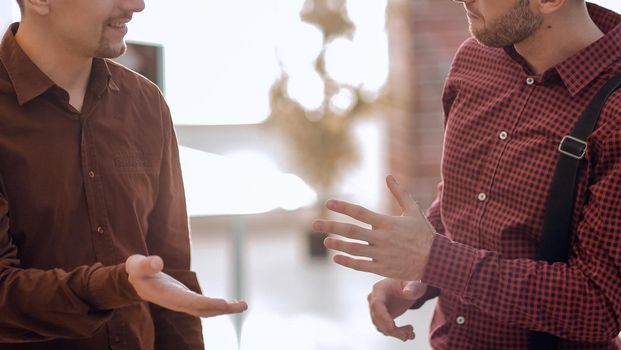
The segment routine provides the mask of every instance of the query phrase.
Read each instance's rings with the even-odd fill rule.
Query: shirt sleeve
[[[184,191],[179,159],[178,147],[168,107],[160,95],[163,137],[164,142],[159,179],[159,189],[156,205],[149,219],[149,229],[147,239],[147,245],[149,253],[162,257],[164,264],[164,272],[178,280],[197,293],[202,293],[195,274],[190,269],[190,238]],[[171,349],[203,349],[202,329],[200,319],[190,315],[169,310],[150,303],[156,333],[155,346],[158,350]]]
[[[127,306],[141,301],[128,281],[124,265],[105,267],[100,264],[79,267],[69,272],[58,269],[46,270],[20,268],[17,248],[12,242],[10,232],[9,203],[0,194],[0,316],[0,343],[12,343],[35,342],[63,338],[89,338],[108,321],[112,314],[111,309]]]
[[[587,197],[571,248],[569,263],[549,263],[528,259],[506,259],[496,252],[478,249],[452,241],[445,236],[437,235],[433,243],[422,281],[456,295],[464,303],[473,305],[485,313],[503,322],[531,330],[547,332],[565,339],[588,342],[605,341],[615,338],[620,333],[621,298],[621,205],[621,132],[617,126],[615,131],[596,148],[597,158],[587,190]]]
[[[438,234],[444,234],[445,230],[441,218],[441,209],[440,207],[442,191],[442,182],[438,186],[438,190],[436,198],[427,211],[426,215],[427,219],[431,224],[434,228]],[[428,285],[425,294],[418,299],[409,309],[418,309],[424,305],[428,300],[435,298],[440,295],[440,289],[432,286]]]
[[[445,235],[445,228],[442,222],[441,204],[442,200],[443,183],[441,181],[437,187],[437,192],[436,197],[426,212],[426,217],[437,233],[441,235]],[[449,75],[445,83],[442,96],[442,103],[444,114],[444,125],[445,125],[457,93],[457,90],[452,83],[451,75],[456,68],[453,64],[450,70]],[[409,309],[417,309],[421,307],[429,300],[438,297],[441,293],[440,288],[429,285],[427,287],[426,293],[413,304]]]
[[[434,228],[438,234],[444,235],[445,231],[444,226],[442,222],[441,211],[441,206],[442,190],[443,186],[441,182],[438,186],[438,189],[436,197],[434,201],[428,209],[426,213],[427,220],[429,221]]]

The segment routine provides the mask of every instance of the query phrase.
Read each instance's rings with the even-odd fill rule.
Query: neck
[[[70,99],[70,104],[78,110],[81,110],[89,79],[93,60],[92,58],[84,55],[79,55],[69,50],[65,49],[66,43],[60,42],[55,38],[53,34],[45,32],[44,26],[39,26],[31,25],[28,21],[23,21],[20,25],[15,37],[17,42],[20,47],[39,69],[51,79],[56,84],[68,92]]]
[[[599,39],[604,35],[591,19],[585,5],[576,8],[566,9],[567,13],[561,14],[560,13],[545,19],[542,25],[532,36],[521,42],[514,45],[516,50],[528,63],[532,71],[536,74],[540,74],[562,62]]]

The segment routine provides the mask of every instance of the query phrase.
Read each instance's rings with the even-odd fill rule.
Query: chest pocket
[[[154,154],[139,152],[126,152],[115,155],[113,163],[115,172],[117,173],[132,174],[157,174],[159,171],[159,160]]]

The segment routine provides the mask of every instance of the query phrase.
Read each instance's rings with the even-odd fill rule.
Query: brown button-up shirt
[[[0,349],[202,349],[201,320],[142,302],[128,282],[123,263],[131,254],[155,254],[163,257],[166,272],[198,292],[199,286],[195,276],[190,270],[189,232],[177,145],[169,111],[157,87],[142,77],[108,60],[94,59],[90,80],[81,113],[70,106],[68,94],[42,73],[21,49],[13,37],[19,25],[14,23],[7,31],[0,45]]]

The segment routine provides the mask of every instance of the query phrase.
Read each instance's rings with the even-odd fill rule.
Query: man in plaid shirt
[[[569,262],[551,264],[535,259],[543,224],[546,201],[559,155],[558,146],[563,136],[568,135],[593,96],[612,76],[621,72],[621,15],[581,0],[463,0],[473,38],[466,41],[458,51],[446,82],[443,98],[445,117],[445,141],[438,198],[425,216],[404,188],[390,175],[386,183],[403,210],[403,216],[382,215],[353,204],[332,200],[325,203],[328,208],[368,224],[370,228],[334,221],[318,220],[313,223],[313,230],[334,233],[357,241],[327,238],[324,244],[329,248],[355,256],[335,255],[334,262],[353,269],[375,273],[387,277],[375,285],[369,299],[372,320],[380,332],[405,341],[414,337],[412,325],[397,326],[393,320],[410,308],[416,308],[432,297],[439,296],[431,328],[430,343],[436,349],[527,349],[529,331],[546,332],[560,338],[557,349],[620,349],[621,277],[621,92],[614,93],[607,101],[594,132],[588,140],[585,169],[579,181],[574,212]]]

